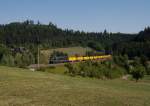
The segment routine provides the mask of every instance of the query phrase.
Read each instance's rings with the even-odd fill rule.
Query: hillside
[[[136,36],[135,41],[150,41],[150,27],[148,27],[143,30],[145,31],[142,31]]]
[[[138,83],[136,83],[133,81],[127,81],[118,79],[114,80],[108,80],[110,81],[105,80],[91,79],[88,78],[72,77],[61,75],[47,73],[37,72],[32,72],[26,69],[22,69],[9,67],[0,66],[0,105],[3,106],[11,106],[9,105],[18,106],[34,106],[32,105],[39,106],[43,105],[46,106],[59,106],[57,105],[65,106],[67,105],[72,106],[85,106],[89,105],[100,106],[100,105],[105,106],[139,106],[149,106],[150,104],[150,89],[149,91],[150,86],[150,82],[149,77],[147,79],[143,80]]]
[[[98,42],[103,45],[111,45],[116,42],[127,41],[128,41],[134,37],[135,36],[130,36],[131,34],[115,33],[109,33],[105,30],[106,31],[97,33],[95,32],[86,32],[76,31],[68,29],[63,30],[52,23],[51,22],[47,25],[41,24],[40,23],[36,24],[32,20],[28,20],[24,22],[14,22],[9,24],[3,25],[0,24],[0,44],[4,44],[10,47],[21,46],[32,48],[36,45],[39,44],[44,48],[62,47],[81,46],[81,45],[84,46],[88,44],[88,42],[94,41],[92,42]],[[136,35],[134,34],[132,34],[132,35]]]
[[[148,59],[150,59],[150,48],[149,35],[150,31],[149,27],[139,33],[135,34],[121,33],[115,33],[109,32],[105,29],[104,32],[91,32],[77,31],[69,29],[62,29],[50,22],[48,25],[44,24],[42,24],[39,22],[35,24],[33,20],[26,20],[28,21],[20,22],[15,22],[7,24],[4,25],[0,24],[0,64],[11,66],[25,67],[30,65],[31,64],[37,64],[38,62],[37,56],[38,54],[38,48],[39,46],[41,50],[44,50],[42,55],[41,56],[40,61],[41,64],[48,63],[49,56],[52,50],[53,52],[54,48],[59,48],[55,50],[65,51],[68,53],[69,51],[69,55],[76,54],[76,52],[80,54],[84,54],[85,49],[83,48],[77,48],[80,47],[89,47],[95,50],[100,51],[105,51],[106,54],[121,55],[126,55],[130,58],[128,59],[133,59],[136,57],[144,57]],[[66,50],[65,48],[70,48],[72,47],[77,47],[70,50]]]
[[[121,42],[114,45],[113,47],[115,54],[120,54],[124,55],[126,54],[130,57],[132,58],[136,56],[140,57],[145,56],[145,57],[150,59],[150,27],[148,27],[146,28],[142,31],[138,33],[136,37],[133,39],[129,41],[131,42]]]

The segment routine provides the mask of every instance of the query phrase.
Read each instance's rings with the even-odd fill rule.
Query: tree
[[[8,55],[4,54],[2,58],[1,63],[4,65],[10,66],[14,66],[15,65],[14,61],[14,57],[12,55]]]
[[[65,63],[65,67],[68,69],[68,73],[72,76],[75,76],[77,72],[76,73],[76,69],[71,63],[67,63],[66,65]]]
[[[105,29],[103,33],[103,35],[107,35],[108,33],[106,29]]]
[[[2,59],[4,54],[6,55],[9,54],[10,51],[9,50],[5,45],[0,44],[0,62],[1,60]]]
[[[148,60],[148,58],[144,55],[142,55],[140,59],[142,65],[146,67]]]
[[[88,47],[89,47],[95,50],[99,51],[104,52],[104,48],[103,47],[100,43],[94,42],[90,42],[88,43]]]
[[[136,66],[140,66],[141,65],[141,61],[139,57],[135,57],[134,60],[133,65]]]
[[[29,53],[23,53],[22,56],[22,61],[24,66],[26,66],[30,65],[31,61],[31,59]]]
[[[137,83],[138,81],[138,80],[143,78],[145,73],[145,68],[142,66],[138,66],[134,67],[134,68],[131,72],[132,77],[136,80]]]
[[[150,75],[150,63],[147,62],[146,67],[146,74],[149,75]]]
[[[22,54],[18,53],[15,55],[15,62],[16,66],[20,67],[24,67],[24,64],[22,60]]]

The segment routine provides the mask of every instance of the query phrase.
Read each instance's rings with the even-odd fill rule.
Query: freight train
[[[102,61],[111,59],[112,56],[110,55],[102,55],[98,56],[68,56],[70,57],[66,56],[55,57],[51,59],[50,59],[49,63],[52,64],[61,63],[74,62],[78,62],[92,60],[102,60]]]

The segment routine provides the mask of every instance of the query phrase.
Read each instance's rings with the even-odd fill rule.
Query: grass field
[[[46,59],[46,60],[41,61],[44,63],[48,63],[48,59],[49,59],[51,53],[52,55],[53,51],[58,51],[66,53],[70,56],[73,56],[77,54],[80,55],[85,55],[87,51],[91,51],[93,49],[81,47],[70,47],[68,48],[62,48],[52,49],[46,50],[42,50],[41,53],[43,57],[41,58]]]
[[[13,68],[9,67],[0,66],[0,106],[150,106],[150,78],[148,77],[147,77],[143,80],[137,83],[133,81],[127,81],[119,79],[113,80],[102,80],[86,78],[75,77],[71,77],[59,74],[54,74],[43,72],[32,72],[26,69]]]

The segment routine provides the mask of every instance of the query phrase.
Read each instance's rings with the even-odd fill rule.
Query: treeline
[[[86,47],[87,46],[92,48],[99,52],[105,52],[106,54],[119,55],[127,55],[132,59],[137,56],[140,57],[144,56],[149,59],[150,59],[150,29],[149,27],[142,31],[137,34],[112,33],[106,31],[102,32],[90,32],[76,31],[67,29],[63,29],[59,28],[51,22],[47,25],[42,24],[39,22],[35,23],[35,22],[31,20],[26,20],[28,21],[20,22],[15,22],[8,24],[2,25],[1,23],[0,28],[0,59],[0,63],[2,64],[6,64],[10,61],[15,62],[12,64],[16,65],[17,64],[16,59],[16,57],[22,57],[19,59],[30,57],[30,62],[26,61],[22,63],[26,65],[37,63],[37,47],[40,47],[40,49],[47,49],[61,47],[65,47],[82,46]],[[26,48],[22,52],[21,48]],[[16,55],[18,54],[22,56],[20,56]],[[17,50],[20,49],[19,51]],[[5,58],[7,57],[8,59]]]
[[[24,48],[10,49],[8,48],[4,45],[0,45],[0,64],[14,67],[15,66],[19,67],[24,68],[30,65],[30,64],[34,64],[36,62],[36,58],[34,54],[34,52],[31,52],[27,50]]]
[[[65,30],[62,29],[51,23],[48,24],[50,25],[44,25],[39,22],[36,24],[33,23],[35,22],[28,20],[24,22],[17,22],[4,25],[0,25],[0,43],[8,46],[9,47],[16,47],[21,46],[31,48],[36,45],[38,44],[41,45],[42,48],[48,48],[61,47],[80,46],[87,46],[89,42],[95,42],[101,44],[103,47],[104,48],[118,42],[128,41],[134,37],[129,35],[131,34],[113,33],[109,33],[105,30],[104,32],[96,33],[92,32],[90,33],[65,29]]]
[[[113,48],[112,46],[115,55],[121,55],[119,54],[124,55],[125,55],[125,54],[129,56],[129,57],[133,59],[133,57],[137,56],[139,57],[146,56],[149,60],[150,58],[150,27],[146,27],[148,28],[145,28],[145,30],[140,32],[139,33],[134,39],[128,42],[124,42],[118,43],[113,44]]]

